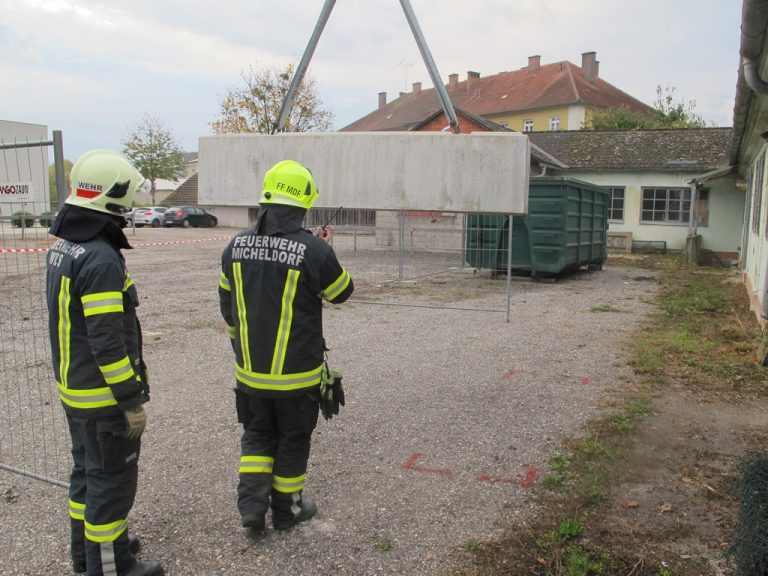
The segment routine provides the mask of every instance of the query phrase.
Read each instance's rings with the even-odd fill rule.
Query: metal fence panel
[[[56,203],[49,200],[48,146],[55,145],[58,162],[61,148],[60,133],[54,133],[55,142],[0,142],[0,264],[0,390],[3,400],[0,404],[0,468],[65,486],[69,468],[68,437],[65,418],[52,382],[47,309],[45,299],[45,262],[49,238],[47,231],[53,218]]]

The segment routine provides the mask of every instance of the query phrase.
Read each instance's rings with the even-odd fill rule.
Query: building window
[[[610,200],[608,218],[613,221],[619,221],[623,222],[624,218],[625,192],[625,187],[609,187],[610,195]]]
[[[523,125],[523,132],[532,132],[533,130],[533,120],[531,119],[525,119]]]
[[[642,199],[641,222],[681,224],[688,224],[690,216],[691,198],[691,188],[642,188]]]
[[[549,130],[552,131],[559,131],[560,129],[560,118],[555,116],[554,117],[550,117],[549,124]]]
[[[680,224],[684,225],[689,224],[691,204],[691,188],[642,188],[642,199],[641,222]],[[709,189],[701,189],[698,194],[697,219],[697,226],[708,226]]]
[[[498,124],[503,127],[508,127],[508,122],[506,121],[501,121],[503,122],[499,122]]]

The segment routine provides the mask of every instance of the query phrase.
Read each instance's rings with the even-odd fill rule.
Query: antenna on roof
[[[403,91],[406,92],[408,91],[408,68],[413,66],[414,62],[407,63],[403,60],[401,61],[400,61],[398,65],[403,67],[404,69],[404,87]]]

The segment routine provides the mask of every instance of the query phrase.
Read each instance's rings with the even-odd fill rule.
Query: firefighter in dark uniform
[[[127,518],[136,493],[141,436],[147,420],[143,405],[148,399],[148,384],[141,352],[141,333],[135,310],[138,303],[136,287],[126,269],[121,249],[130,248],[122,229],[136,190],[146,184],[141,174],[124,156],[109,150],[95,150],[82,155],[72,167],[70,194],[51,227],[50,233],[58,238],[47,253],[47,298],[53,369],[60,398],[66,414],[72,445],[73,466],[70,478],[69,505],[73,570],[92,576],[140,576],[163,575],[160,564],[136,560],[139,540],[127,531]]]
[[[336,304],[344,302],[353,292],[352,278],[339,263],[331,246],[332,227],[324,227],[311,231],[302,228],[303,217],[316,201],[318,193],[312,174],[298,162],[287,160],[275,165],[265,174],[260,202],[261,209],[255,226],[236,235],[223,252],[219,291],[221,312],[227,324],[235,357],[237,419],[243,426],[239,473],[238,504],[242,525],[258,532],[264,529],[266,512],[271,506],[273,527],[278,530],[285,530],[315,515],[317,507],[311,499],[302,495],[310,449],[311,436],[318,418],[321,374],[324,366],[325,343],[322,326],[323,300]]]

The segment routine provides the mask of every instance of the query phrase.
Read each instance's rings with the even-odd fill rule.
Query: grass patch
[[[609,304],[601,304],[591,308],[591,312],[595,313],[606,312],[621,312],[621,310],[612,306]]]
[[[390,540],[385,538],[379,540],[374,544],[375,548],[381,551],[387,551],[391,549],[392,544]]]
[[[482,541],[473,538],[468,541],[464,546],[467,551],[474,552],[479,551],[482,547]]]
[[[571,439],[563,444],[563,452],[552,455],[544,481],[534,489],[538,513],[523,525],[511,526],[504,536],[473,549],[471,563],[452,572],[457,575],[490,576],[525,574],[548,576],[591,576],[621,574],[637,576],[686,576],[703,573],[690,559],[676,558],[663,534],[622,540],[605,520],[613,514],[606,507],[610,479],[619,474],[635,431],[652,409],[651,396],[664,387],[687,387],[694,392],[711,389],[721,397],[738,392],[762,395],[768,394],[768,375],[756,361],[762,337],[752,315],[744,286],[732,281],[733,271],[688,266],[675,256],[647,256],[628,265],[652,269],[661,290],[656,301],[659,310],[633,338],[630,354],[630,363],[641,382],[629,388],[611,413],[588,422],[581,437]],[[594,313],[618,311],[605,303],[591,308]]]
[[[562,541],[567,541],[577,537],[583,532],[584,528],[577,520],[563,520],[558,527],[558,535]]]

